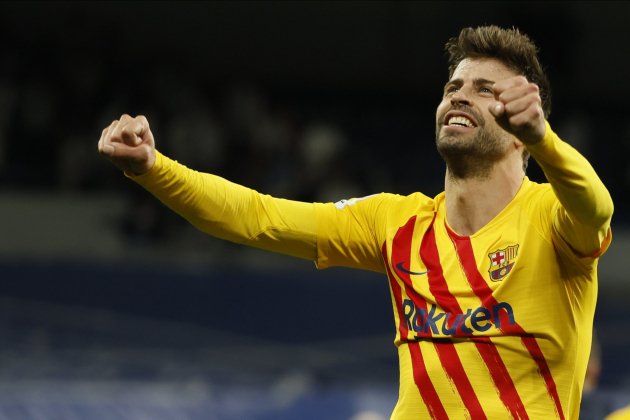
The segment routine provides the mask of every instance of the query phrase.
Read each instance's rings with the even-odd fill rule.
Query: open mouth
[[[470,116],[460,112],[448,112],[444,120],[444,125],[447,126],[464,127],[471,128],[475,128],[477,125],[474,119]]]
[[[457,116],[451,118],[447,120],[447,125],[451,126],[455,125],[456,126],[461,126],[465,127],[474,128],[474,124],[468,118],[461,116]]]

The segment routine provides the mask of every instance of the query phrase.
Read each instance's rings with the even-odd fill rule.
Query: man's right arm
[[[166,205],[205,233],[234,242],[311,260],[319,267],[344,266],[380,271],[384,269],[381,249],[384,239],[384,220],[386,216],[382,203],[391,199],[389,195],[379,194],[368,198],[351,200],[344,205],[329,203],[308,203],[275,198],[233,183],[214,175],[195,171],[157,152],[148,121],[142,116],[134,118],[124,115],[104,130],[99,143],[99,152]]]
[[[192,170],[156,152],[154,139],[147,120],[142,116],[133,118],[125,114],[104,130],[98,144],[99,152],[167,206],[204,232],[219,238],[311,260],[317,260],[317,250],[315,204],[279,199],[268,196],[213,175]]]
[[[205,233],[218,238],[267,250],[307,259],[314,261],[317,253],[316,246],[315,204],[281,199],[262,194],[214,175],[193,170],[157,152],[155,162],[150,170],[137,176],[127,174],[132,179],[150,192],[163,203]]]

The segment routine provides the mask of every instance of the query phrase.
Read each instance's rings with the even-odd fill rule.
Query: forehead
[[[463,79],[461,80],[482,78],[488,80],[497,81],[520,74],[507,66],[497,59],[491,58],[466,58],[459,63],[450,79]]]

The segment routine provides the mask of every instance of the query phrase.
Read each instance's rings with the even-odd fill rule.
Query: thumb
[[[155,150],[149,144],[140,144],[142,145],[132,147],[121,143],[117,143],[109,145],[114,149],[104,153],[115,165],[127,173],[131,173],[135,175],[140,175],[150,170],[154,163],[156,158]]]
[[[504,115],[505,111],[505,106],[502,102],[498,101],[496,101],[491,104],[490,104],[488,108],[490,113],[496,118],[498,118]]]
[[[132,146],[122,143],[107,143],[102,146],[101,152],[106,156],[113,159],[119,159],[134,162],[142,162],[147,160],[151,152],[151,146],[147,145]]]

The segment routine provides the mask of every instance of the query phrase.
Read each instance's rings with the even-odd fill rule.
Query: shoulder
[[[557,198],[550,183],[539,183],[526,178],[523,183],[522,190],[517,196],[523,208],[533,211],[540,211],[544,209],[548,210],[548,206],[552,206],[557,202]]]
[[[527,177],[526,176],[523,182],[523,193],[532,195],[539,194],[549,191],[551,191],[552,187],[548,182],[540,183],[532,180]]]
[[[321,204],[323,211],[341,215],[343,213],[361,218],[365,217],[382,221],[402,218],[424,213],[433,213],[436,205],[436,200],[418,192],[407,195],[383,192],[366,196],[340,200],[334,203]]]
[[[383,192],[362,197],[345,199],[339,201],[333,204],[338,209],[342,209],[353,206],[378,208],[382,209],[393,208],[397,211],[401,211],[405,209],[433,209],[435,205],[435,200],[419,192],[416,192],[408,195],[404,195]]]

